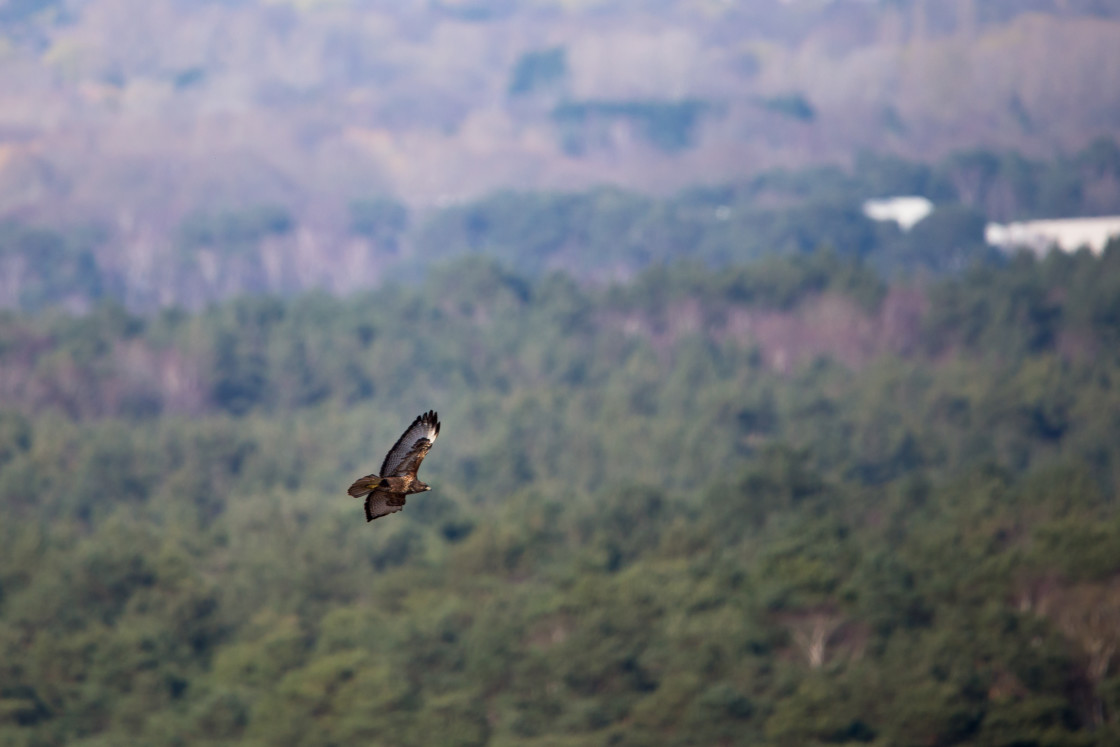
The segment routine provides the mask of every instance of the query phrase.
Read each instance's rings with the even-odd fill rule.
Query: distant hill
[[[859,260],[886,276],[955,273],[974,264],[999,262],[1019,241],[997,251],[991,244],[1007,244],[985,228],[1022,220],[1120,215],[1120,144],[1105,138],[1072,155],[1048,161],[1029,159],[1014,152],[974,150],[956,152],[932,165],[863,152],[849,169],[825,165],[794,170],[777,169],[722,184],[689,187],[664,197],[610,187],[570,191],[500,191],[467,202],[435,208],[414,208],[389,197],[350,200],[328,223],[276,202],[193,209],[161,232],[139,222],[122,225],[92,218],[85,222],[0,220],[0,306],[31,311],[61,306],[79,312],[106,298],[138,311],[171,306],[195,308],[245,293],[290,294],[316,288],[340,295],[386,283],[416,282],[435,266],[462,255],[482,255],[533,278],[559,269],[596,284],[628,277],[648,267],[683,262],[719,267],[771,255],[800,256],[822,248]],[[923,205],[925,213],[904,225],[867,211],[867,201],[899,194]],[[1108,233],[1087,240],[1099,254]],[[1084,240],[1077,238],[1065,248],[1074,252]]]
[[[352,230],[354,207],[389,200],[418,215],[505,189],[571,191],[609,184],[663,197],[687,186],[740,182],[777,169],[851,164],[858,152],[871,151],[931,162],[963,149],[1011,150],[1042,161],[1075,152],[1102,135],[1115,136],[1120,118],[1120,8],[1087,0],[904,2],[663,0],[659,2],[301,0],[125,3],[118,0],[8,0],[0,4],[0,218],[34,226],[96,226],[104,239],[93,258],[131,298],[158,305],[265,287],[274,290],[317,285],[339,290],[368,284],[391,267],[398,245],[369,249]],[[173,291],[161,277],[179,277],[185,225],[264,209],[284,211],[284,229],[233,242],[253,250],[209,256],[201,243],[190,256],[221,288]]]

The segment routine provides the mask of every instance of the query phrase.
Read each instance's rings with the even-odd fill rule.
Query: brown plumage
[[[386,456],[378,474],[373,474],[357,479],[348,490],[349,495],[356,497],[365,496],[365,510],[367,522],[388,514],[399,511],[404,507],[407,495],[432,489],[417,478],[417,470],[440,432],[440,423],[436,413],[431,410],[415,418]]]

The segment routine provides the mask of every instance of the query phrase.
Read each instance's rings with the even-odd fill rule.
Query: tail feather
[[[348,489],[348,494],[353,497],[361,497],[372,491],[380,482],[380,477],[376,475],[368,475],[355,481]]]

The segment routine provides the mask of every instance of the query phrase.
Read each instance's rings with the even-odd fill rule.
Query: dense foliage
[[[110,306],[85,316],[0,317],[0,656],[0,745],[665,744],[1091,745],[1120,740],[1120,245],[1100,257],[1054,255],[1041,263],[1026,257],[927,285],[886,284],[869,268],[826,252],[711,271],[695,265],[650,269],[624,284],[586,288],[560,272],[528,280],[480,258],[445,266],[416,288],[389,287],[352,297],[243,298],[200,313],[137,317]],[[367,525],[345,485],[375,465],[407,420],[429,406],[440,411],[444,430],[422,473],[435,490],[410,500],[404,512]]]

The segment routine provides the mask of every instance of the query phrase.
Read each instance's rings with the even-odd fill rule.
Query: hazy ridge
[[[24,0],[5,4],[0,22],[0,216],[32,226],[96,226],[96,263],[135,305],[197,304],[233,292],[313,286],[344,290],[376,284],[394,262],[391,250],[352,232],[352,203],[386,199],[403,204],[419,224],[431,210],[508,189],[576,191],[609,184],[664,198],[691,184],[735,184],[781,167],[798,170],[826,163],[848,167],[861,149],[933,164],[960,150],[1013,151],[1042,162],[1071,157],[1100,135],[1113,136],[1120,115],[1120,21],[1107,2],[827,3],[707,2],[613,3],[157,2]],[[249,227],[254,260],[203,259],[194,288],[174,288],[185,224],[197,218],[259,209],[283,210],[288,232]],[[1110,186],[1096,202],[1115,205]],[[967,188],[952,198],[971,203]]]

